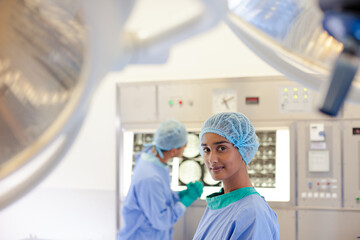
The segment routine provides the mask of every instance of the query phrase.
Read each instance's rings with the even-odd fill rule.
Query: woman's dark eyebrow
[[[218,145],[226,143],[230,144],[230,142],[226,141],[221,141],[213,143],[213,145]],[[207,144],[202,143],[201,146],[207,146]]]
[[[230,142],[226,141],[221,141],[213,143],[213,145],[217,145],[226,143],[230,144]]]

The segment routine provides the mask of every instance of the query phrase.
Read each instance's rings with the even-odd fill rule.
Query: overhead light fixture
[[[324,0],[319,2],[311,0],[228,0],[229,13],[226,19],[226,23],[241,40],[255,53],[270,65],[289,78],[309,88],[322,92],[322,100],[319,104],[319,110],[331,116],[336,116],[345,98],[349,101],[360,104],[360,90],[358,81],[353,81],[358,67],[358,55],[360,28],[358,23],[359,15],[359,4],[354,1],[329,1]]]
[[[130,34],[124,31],[124,27],[133,9],[134,1],[124,0],[75,0],[69,1],[57,0],[21,1],[5,0],[0,2],[0,176],[0,210],[12,203],[28,192],[43,180],[59,163],[74,141],[85,117],[94,91],[107,72],[116,65],[116,69],[121,70],[136,56],[141,56],[148,52],[154,52],[169,48],[179,42],[208,29],[220,22],[227,10],[225,3],[217,0],[190,0],[184,9],[175,5],[175,12],[185,13],[179,19],[175,13],[160,26],[155,25],[150,29]],[[167,0],[151,1],[161,7]],[[185,0],[172,1],[183,7]]]
[[[324,29],[332,36],[340,42],[342,42],[344,47],[342,51],[335,62],[332,70],[331,77],[325,89],[320,107],[320,111],[332,116],[336,116],[346,97],[356,74],[359,66],[360,29],[360,1],[340,0],[319,0],[319,5],[324,14],[323,23]]]

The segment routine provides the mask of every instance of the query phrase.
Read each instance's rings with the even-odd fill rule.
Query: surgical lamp
[[[349,102],[360,103],[360,91],[355,76],[357,71],[360,33],[359,2],[346,0],[341,1],[333,0],[323,0],[317,1],[305,0],[228,0],[229,13],[226,19],[226,23],[241,40],[255,53],[267,63],[289,78],[309,88],[320,92],[322,96],[319,106],[320,111],[331,116],[336,116],[346,97]]]
[[[346,0],[320,0],[319,5],[324,14],[323,25],[325,30],[338,41],[343,43],[344,48],[335,62],[332,72],[330,80],[324,89],[322,101],[320,107],[320,111],[331,116],[336,116],[346,97],[357,71],[359,63],[358,61],[360,42],[360,1]]]
[[[172,4],[178,14],[174,14],[158,25],[136,32],[127,32],[124,27],[136,2],[131,0],[21,0],[2,0],[0,4],[0,151],[0,210],[17,200],[38,185],[57,165],[65,155],[74,141],[86,116],[93,93],[107,72],[114,69],[121,71],[126,65],[135,63],[150,54],[150,58],[167,51],[175,44],[210,28],[220,22],[227,9],[223,2],[214,0],[182,1],[152,0],[153,5],[162,8],[167,4]]]

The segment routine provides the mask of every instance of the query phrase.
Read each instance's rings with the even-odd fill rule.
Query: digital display
[[[246,104],[259,104],[259,97],[246,97]]]
[[[353,128],[353,135],[360,135],[360,128]]]

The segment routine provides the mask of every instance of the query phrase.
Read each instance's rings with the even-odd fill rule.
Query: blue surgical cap
[[[230,142],[236,147],[237,147],[242,157],[246,164],[250,162],[255,155],[258,149],[259,145],[255,131],[254,127],[246,116],[240,113],[234,112],[222,112],[214,115],[207,120],[206,120],[201,129],[200,138],[200,143],[202,140],[202,136],[206,133],[214,133],[219,135],[225,138]],[[201,153],[203,156],[203,152],[201,149]]]
[[[169,119],[161,123],[160,124],[155,134],[154,139],[155,143],[154,144],[158,153],[159,153],[160,157],[164,157],[161,150],[163,150],[167,151],[175,148],[179,148],[183,146],[187,143],[187,139],[188,135],[186,130],[183,124],[178,121],[173,119]]]

